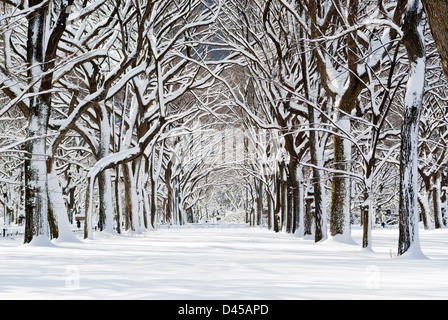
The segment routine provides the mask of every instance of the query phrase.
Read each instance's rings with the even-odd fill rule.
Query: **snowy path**
[[[276,234],[264,229],[232,225],[200,225],[158,230],[144,237],[106,237],[82,243],[61,243],[54,247],[35,247],[22,245],[22,239],[0,239],[0,299],[303,299],[448,299],[448,230],[421,232],[422,249],[429,259],[425,260],[390,259],[390,250],[396,248],[396,230],[373,230],[374,254],[361,251],[360,246],[335,243],[331,239],[321,245],[285,234]],[[359,242],[361,231],[355,228],[352,233],[355,241]]]

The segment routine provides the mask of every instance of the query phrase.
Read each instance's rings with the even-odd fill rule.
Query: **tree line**
[[[47,239],[71,237],[70,226],[78,215],[85,217],[84,238],[92,237],[93,229],[109,232],[141,232],[163,223],[185,224],[224,207],[230,210],[245,210],[247,223],[304,236],[313,236],[317,243],[330,237],[350,239],[351,224],[363,224],[363,248],[372,247],[371,231],[375,222],[386,220],[385,211],[398,212],[399,239],[398,254],[419,249],[418,224],[421,220],[426,229],[445,227],[447,198],[446,135],[447,41],[439,12],[446,12],[446,6],[437,1],[405,0],[339,0],[335,1],[245,0],[154,0],[148,1],[0,0],[0,63],[1,179],[8,216],[25,215],[25,244],[39,237]]]

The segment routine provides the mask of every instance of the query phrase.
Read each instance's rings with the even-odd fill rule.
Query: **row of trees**
[[[376,215],[383,207],[400,211],[399,255],[418,247],[418,224],[420,211],[426,228],[444,226],[443,215],[446,179],[446,78],[443,74],[443,37],[437,37],[437,21],[428,29],[421,0],[317,1],[261,0],[155,0],[149,1],[1,0],[0,31],[0,72],[2,139],[2,181],[6,188],[4,200],[16,217],[22,209],[25,214],[25,244],[39,237],[47,239],[71,237],[70,226],[75,213],[85,216],[85,237],[91,237],[94,226],[105,232],[137,232],[156,227],[161,222],[180,224],[196,221],[213,202],[232,210],[245,209],[249,224],[265,224],[273,230],[314,236],[316,242],[332,237],[350,240],[350,227],[359,211],[359,221],[364,226],[363,247],[372,247],[371,231]]]
[[[253,104],[253,112],[258,115],[262,109],[263,119],[253,123],[262,127],[277,126],[280,150],[284,154],[274,172],[278,178],[264,183],[276,186],[277,206],[273,214],[274,218],[281,210],[281,224],[289,232],[311,233],[309,220],[315,218],[315,241],[325,239],[328,219],[331,236],[345,239],[349,238],[352,219],[354,193],[358,193],[361,218],[364,228],[363,247],[370,247],[374,210],[392,199],[384,197],[390,173],[397,176],[392,186],[398,194],[400,219],[399,255],[408,251],[417,238],[418,204],[419,199],[426,228],[434,221],[437,228],[443,226],[441,208],[441,183],[446,161],[443,141],[446,123],[439,115],[445,112],[443,106],[446,84],[429,30],[424,24],[422,3],[418,1],[366,1],[308,2],[292,3],[288,1],[250,2],[234,1],[227,15],[232,27],[222,39],[245,57],[249,80],[246,106]],[[315,213],[311,218],[306,212],[303,173],[309,171]],[[427,196],[433,195],[434,217],[430,216]],[[425,136],[419,141],[419,127],[425,128]],[[419,191],[420,180],[424,185],[423,196]],[[426,74],[429,81],[424,97]],[[421,112],[425,112],[424,121],[420,122]],[[432,48],[433,52],[427,55],[426,47]],[[325,187],[331,190],[326,198]],[[427,57],[431,65],[427,71]],[[331,180],[331,186],[322,182]],[[282,186],[289,191],[281,192]]]

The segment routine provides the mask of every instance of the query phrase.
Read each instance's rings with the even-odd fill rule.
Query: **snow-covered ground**
[[[395,258],[398,229],[373,229],[373,252],[365,252],[357,245],[336,242],[333,238],[319,244],[284,233],[277,234],[262,228],[231,224],[200,224],[159,230],[135,237],[115,236],[103,236],[87,241],[58,243],[53,246],[31,246],[22,244],[22,237],[12,238],[0,238],[0,299],[217,299],[391,299],[448,299],[448,230],[420,231],[421,247],[427,259]],[[355,226],[352,231],[353,239],[360,244],[361,230]]]

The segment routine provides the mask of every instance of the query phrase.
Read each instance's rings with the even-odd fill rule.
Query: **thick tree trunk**
[[[347,37],[348,57],[347,55],[348,69],[351,71],[349,75],[349,83],[347,89],[337,102],[337,108],[335,116],[335,121],[337,125],[336,132],[333,138],[334,160],[334,168],[337,172],[333,174],[331,201],[330,222],[330,232],[332,236],[341,235],[348,237],[350,234],[350,208],[351,198],[350,191],[351,182],[348,174],[351,170],[351,141],[344,136],[351,133],[351,121],[349,117],[364,86],[357,72],[358,62],[358,48],[353,34]],[[347,18],[350,25],[355,25],[359,7],[359,0],[349,1]]]
[[[49,3],[43,0],[28,0],[28,7],[36,7],[27,16],[28,25],[27,34],[27,52],[29,93],[29,109],[24,114],[28,116],[29,121],[25,149],[27,153],[24,166],[25,176],[25,214],[26,218],[24,242],[29,244],[36,236],[59,237],[58,223],[59,219],[68,217],[56,217],[53,213],[48,194],[48,176],[52,171],[52,162],[47,159],[46,137],[51,109],[51,95],[49,91],[53,85],[53,70],[56,63],[58,44],[66,27],[67,7],[73,4],[73,0],[65,1],[59,5],[60,13],[54,26],[50,30],[47,22]],[[44,33],[49,31],[48,36]]]
[[[288,188],[288,200],[289,206],[288,213],[288,229],[287,227],[289,233],[295,233],[297,229],[299,229],[303,223],[303,210],[303,187],[301,190],[301,168],[296,158],[290,156],[288,181],[289,179]]]
[[[421,113],[425,79],[426,57],[425,46],[422,28],[421,26],[423,10],[421,0],[409,0],[405,10],[403,21],[403,41],[407,51],[410,64],[410,70],[405,99],[405,112],[401,135],[400,180],[399,226],[399,235],[398,254],[401,255],[411,250],[417,254],[420,250],[420,246],[418,236],[418,213],[417,209],[418,187],[418,169],[417,171],[418,158],[419,122]]]
[[[46,151],[45,138],[39,138],[25,144],[28,155],[25,161],[25,184],[26,188],[25,193],[25,214],[26,218],[25,233],[25,243],[29,243],[36,237],[42,235],[49,236],[48,213],[48,186],[47,179],[46,156],[45,158]],[[27,137],[30,138],[38,136],[44,136],[46,132],[38,124],[37,128],[33,128],[41,118],[37,116],[31,116],[30,122],[30,126]]]
[[[30,91],[35,95],[30,98],[29,111],[30,111],[27,135],[28,142],[24,145],[28,156],[25,160],[25,183],[26,187],[25,196],[26,201],[25,206],[26,225],[25,226],[25,237],[24,242],[29,243],[36,237],[41,235],[48,238],[49,233],[48,226],[48,194],[46,150],[46,140],[45,136],[47,132],[50,105],[47,96],[39,95],[44,69],[44,50],[43,45],[45,41],[45,23],[47,6],[44,6],[31,12],[28,17],[28,29],[27,58],[29,65],[28,75],[30,84],[32,84]],[[43,1],[33,1],[29,1],[30,6],[39,4]]]
[[[441,58],[443,69],[447,78],[448,78],[448,24],[446,23],[446,19],[448,16],[448,1],[442,0],[423,0],[424,7],[426,12],[427,18],[431,28],[432,34],[439,52]]]
[[[311,190],[308,190],[307,195],[305,198],[305,208],[304,229],[304,236],[310,235],[309,236],[313,235],[313,227],[315,211],[314,202],[315,204],[314,194],[310,191],[313,189],[309,189]]]
[[[123,171],[124,183],[124,194],[125,198],[124,211],[124,216],[125,230],[137,231],[139,225],[138,216],[138,198],[136,188],[132,163],[125,163],[122,167]]]
[[[113,225],[113,211],[112,184],[110,171],[107,169],[102,171],[98,174],[99,200],[99,217],[98,226],[101,231],[114,232]],[[111,136],[110,118],[105,106],[102,105],[100,109],[100,140],[98,154],[98,160],[106,157],[110,154]]]
[[[334,137],[334,169],[337,170],[333,177],[331,205],[330,231],[332,236],[341,235],[350,235],[350,179],[348,175],[350,171],[351,151],[351,143],[346,139],[337,134]],[[346,132],[350,132],[350,120],[346,115],[338,117],[337,124],[341,126]],[[345,135],[341,131],[340,135]]]
[[[99,219],[98,226],[100,231],[106,231],[112,233],[114,232],[113,226],[113,222],[112,187],[111,175],[109,170],[105,170],[100,172],[98,176],[98,187],[100,204],[99,211]]]

